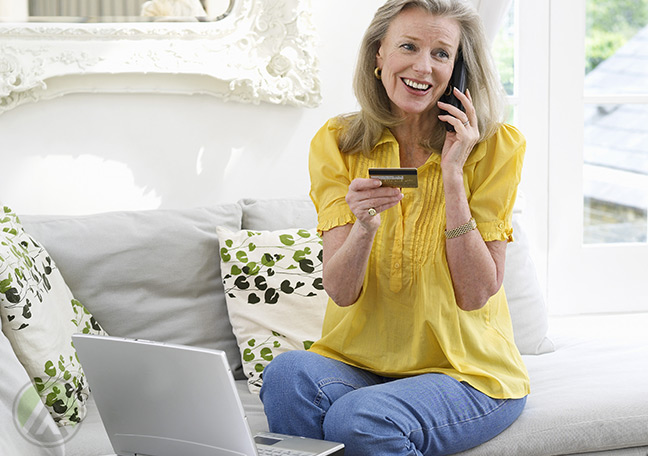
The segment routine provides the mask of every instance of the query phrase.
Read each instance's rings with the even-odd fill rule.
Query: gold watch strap
[[[466,223],[462,225],[451,230],[446,230],[445,233],[446,238],[449,239],[455,238],[467,233],[477,228],[477,225],[475,220],[472,216],[471,219]]]

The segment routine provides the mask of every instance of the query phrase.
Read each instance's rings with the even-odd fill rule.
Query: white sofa
[[[238,202],[197,209],[120,212],[83,216],[21,216],[25,231],[46,248],[76,299],[80,300],[110,335],[154,340],[221,349],[227,352],[252,431],[268,429],[259,395],[250,392],[238,343],[229,317],[223,281],[227,271],[221,274],[221,258],[216,226],[223,226],[235,231],[242,229],[270,231],[296,228],[313,229],[317,216],[308,200],[243,200]],[[640,333],[617,338],[609,337],[605,319],[595,318],[600,332],[587,335],[579,324],[587,319],[562,319],[559,330],[548,334],[548,318],[529,252],[520,212],[514,214],[514,242],[508,246],[505,283],[518,344],[530,373],[532,390],[522,417],[500,436],[463,454],[468,455],[557,455],[561,454],[648,455],[648,338]],[[16,396],[30,381],[6,337],[0,333],[1,380],[0,385],[0,454],[5,455],[55,455],[86,456],[112,454],[112,449],[91,396],[87,405],[88,413],[82,423],[47,447],[29,441],[17,422],[15,408]],[[40,428],[59,430],[53,423],[44,422]]]

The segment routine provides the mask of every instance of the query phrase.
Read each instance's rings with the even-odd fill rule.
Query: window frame
[[[540,282],[544,287],[551,314],[570,314],[648,311],[648,300],[643,299],[643,283],[648,265],[648,243],[583,245],[584,198],[583,193],[584,104],[593,103],[648,102],[648,94],[639,97],[624,95],[585,95],[583,62],[585,57],[585,0],[539,0],[532,2],[519,2],[519,36],[518,125],[528,141],[521,191],[528,201],[527,210],[531,222]]]

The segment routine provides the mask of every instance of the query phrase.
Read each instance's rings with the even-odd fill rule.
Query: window
[[[545,290],[551,314],[648,312],[648,302],[643,291],[648,261],[648,0],[517,0],[494,44],[494,54],[511,103],[515,108],[513,123],[526,135],[527,147],[520,192],[525,201],[523,213],[533,246],[539,279]]]
[[[648,0],[586,0],[585,70],[584,91],[584,154],[583,173],[584,215],[584,244],[610,243],[645,243],[648,239],[648,68],[644,62],[648,56]]]
[[[537,55],[539,70],[546,64],[549,77],[547,129],[543,132],[548,138],[547,161],[547,293],[551,313],[590,313],[648,311],[648,302],[644,297],[645,272],[648,268],[648,246],[646,239],[647,156],[648,152],[644,109],[648,104],[648,86],[644,83],[646,70],[640,55],[646,56],[645,45],[637,42],[643,38],[645,19],[637,21],[641,0],[543,0],[548,12],[548,61]],[[606,43],[607,53],[598,53],[599,43]],[[623,24],[626,20],[634,23],[633,30]],[[632,5],[632,9],[623,9],[623,3]],[[597,28],[606,33],[592,34]]]

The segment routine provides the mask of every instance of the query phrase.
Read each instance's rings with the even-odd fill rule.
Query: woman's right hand
[[[354,304],[361,293],[365,274],[375,235],[381,223],[380,213],[396,205],[404,197],[398,188],[382,187],[380,180],[367,178],[357,178],[350,183],[346,201],[356,218],[355,223],[335,227],[322,233],[323,245],[323,284],[328,295],[337,305],[344,307]],[[371,216],[369,212],[370,207],[376,210],[376,215]]]
[[[399,188],[383,187],[381,181],[377,179],[367,178],[356,178],[350,183],[348,192],[346,196],[346,201],[357,220],[366,231],[374,233],[378,230],[381,220],[380,213],[394,206],[404,197]],[[372,216],[370,212],[371,207],[375,210],[376,214]]]

